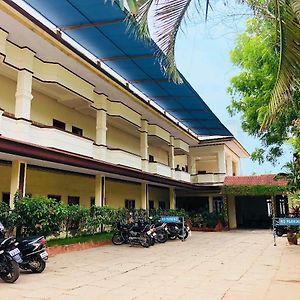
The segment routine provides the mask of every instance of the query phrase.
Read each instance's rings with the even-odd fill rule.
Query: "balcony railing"
[[[179,170],[175,170],[175,179],[181,181],[189,182],[191,181],[191,177],[190,174],[184,171]]]
[[[225,175],[227,174],[223,173],[206,173],[204,174],[199,174],[191,175],[191,179],[192,183],[201,184],[207,183],[210,184],[222,184],[224,181]]]
[[[171,177],[171,168],[169,166],[162,164],[158,162],[149,162],[149,172],[159,175],[165,176],[167,177]]]

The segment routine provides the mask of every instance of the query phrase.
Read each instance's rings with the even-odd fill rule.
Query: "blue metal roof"
[[[181,74],[184,83],[178,84],[169,81],[162,71],[156,55],[158,48],[154,42],[149,43],[136,38],[132,29],[128,30],[126,22],[127,11],[123,11],[119,6],[116,0],[114,4],[107,0],[23,0],[79,44],[102,61],[140,91],[197,134],[204,135],[233,136],[228,130],[212,112],[206,104]]]

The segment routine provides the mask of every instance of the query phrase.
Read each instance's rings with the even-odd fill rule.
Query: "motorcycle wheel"
[[[46,266],[46,263],[41,257],[37,256],[36,258],[35,256],[29,264],[29,267],[32,272],[35,273],[42,273],[44,270]]]
[[[125,241],[122,235],[118,232],[114,233],[114,234],[112,238],[112,243],[115,245],[122,245]]]
[[[180,230],[180,233],[178,235],[179,239],[185,239],[183,240],[187,239],[187,238],[189,234],[187,230],[185,228],[184,230],[184,234],[182,234],[182,230]]]
[[[142,246],[146,248],[148,248],[151,244],[151,238],[146,234],[142,235],[141,234],[139,241],[141,246]]]
[[[160,233],[157,233],[157,241],[160,243],[164,243],[168,240],[168,236],[167,233],[162,232],[158,232]]]
[[[150,238],[151,244],[149,245],[153,246],[155,243],[155,238],[151,236]]]
[[[170,235],[167,237],[171,240],[174,240],[178,237],[175,235]]]
[[[6,261],[8,269],[8,272],[5,274],[0,274],[0,277],[4,282],[9,283],[13,283],[18,279],[20,274],[20,270],[18,265],[15,261],[10,258],[6,257]]]
[[[280,237],[284,234],[284,232],[283,228],[276,228],[276,234],[279,238]]]

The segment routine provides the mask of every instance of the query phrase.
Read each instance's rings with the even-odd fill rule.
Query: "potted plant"
[[[292,226],[288,226],[287,233],[287,239],[290,245],[297,245],[297,237],[295,228]]]

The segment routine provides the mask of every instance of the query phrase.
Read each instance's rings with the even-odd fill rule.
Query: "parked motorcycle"
[[[150,236],[145,230],[141,231],[138,230],[137,225],[136,223],[132,224],[123,224],[119,223],[117,223],[117,230],[119,230],[113,234],[112,240],[113,244],[118,245],[120,245],[126,243],[130,243],[131,245],[135,244],[135,245],[139,244],[144,247],[148,248],[151,245],[152,241]]]
[[[12,238],[0,238],[0,278],[4,281],[8,283],[13,283],[19,278],[20,270],[18,265],[18,261],[20,261],[20,252],[16,245],[19,243],[15,242]],[[4,226],[0,222],[0,229]]]
[[[48,258],[48,254],[46,251],[46,242],[45,237],[41,236],[39,237],[17,238],[16,239],[12,238],[8,238],[6,244],[7,248],[12,251],[12,256],[17,263],[18,263],[20,268],[24,270],[30,270],[34,273],[39,273],[43,272],[46,266],[46,261]],[[4,238],[5,234],[5,230],[4,226],[0,223],[0,237]],[[11,249],[13,242],[15,247],[16,248]],[[9,247],[8,245],[8,241],[12,241]]]
[[[167,233],[168,231],[168,236],[170,240],[174,240],[177,238],[183,240],[187,239],[191,231],[188,225],[186,224],[185,223],[184,228],[181,223],[168,223],[167,228],[168,228]]]

